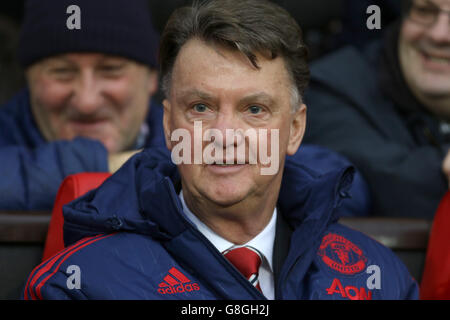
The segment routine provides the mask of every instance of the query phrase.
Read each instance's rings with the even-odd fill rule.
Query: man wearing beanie
[[[77,172],[104,171],[114,171],[136,151],[146,147],[164,146],[162,126],[162,108],[151,101],[158,88],[157,57],[158,37],[152,26],[146,0],[95,0],[29,0],[26,4],[18,55],[26,73],[27,87],[0,109],[0,177],[0,210],[50,210],[59,185],[66,176]]]

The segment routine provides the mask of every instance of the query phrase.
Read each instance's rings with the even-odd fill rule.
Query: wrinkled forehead
[[[285,87],[289,87],[291,80],[285,65],[283,58],[279,57],[273,59],[269,59],[257,53],[258,69],[253,65],[246,56],[237,50],[233,50],[229,48],[212,44],[198,39],[191,39],[182,47],[177,57],[174,67],[174,76],[172,80],[174,85],[178,85],[175,90],[197,85],[201,87],[234,88],[241,88],[243,92],[245,88],[254,87],[263,84],[272,89],[281,83]],[[237,84],[236,79],[242,80]]]

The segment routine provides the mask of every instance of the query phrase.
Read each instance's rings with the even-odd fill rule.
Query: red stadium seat
[[[446,300],[450,299],[450,192],[446,192],[448,193],[443,197],[435,215],[429,238],[428,247],[426,256],[424,272],[422,278],[420,292],[420,298],[426,300]]]
[[[66,204],[102,184],[111,174],[109,173],[79,173],[66,177],[59,188],[55,201],[44,247],[43,260],[46,260],[64,248],[63,233],[63,227],[64,221],[62,211],[62,207]]]

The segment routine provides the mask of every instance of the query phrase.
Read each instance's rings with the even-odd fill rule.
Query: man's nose
[[[97,81],[93,72],[87,71],[81,74],[78,82],[76,86],[72,102],[72,105],[76,108],[78,112],[85,114],[90,114],[95,112],[102,104],[102,97],[100,87]]]
[[[438,44],[450,44],[450,13],[446,12],[445,13],[441,13],[438,17],[436,21],[430,28],[428,31],[428,35],[433,41],[434,42]]]
[[[241,122],[238,116],[233,112],[219,112],[219,113],[212,127],[212,128],[220,131],[221,133],[222,141],[216,141],[216,143],[220,143],[225,149],[228,146],[232,147],[232,146],[236,147],[243,142],[243,127],[241,126]]]

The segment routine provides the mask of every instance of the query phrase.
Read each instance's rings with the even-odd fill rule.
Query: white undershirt
[[[273,248],[275,239],[276,223],[277,211],[275,207],[271,220],[263,230],[259,234],[244,245],[236,245],[221,237],[202,222],[198,218],[187,206],[184,199],[182,190],[179,195],[183,208],[184,212],[188,218],[198,229],[217,249],[221,253],[232,247],[250,246],[256,248],[263,256],[263,260],[259,270],[259,281],[262,292],[267,299],[274,300],[274,281],[272,261],[273,253]]]

